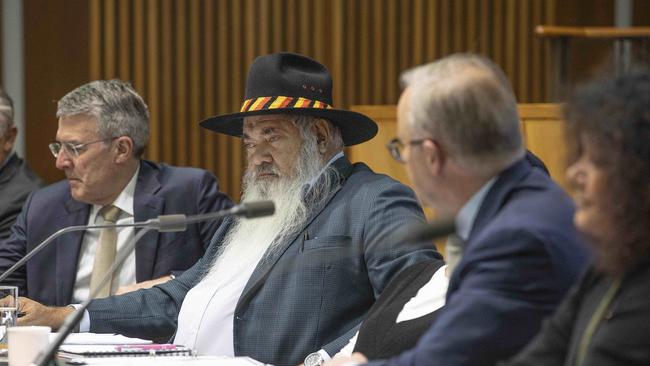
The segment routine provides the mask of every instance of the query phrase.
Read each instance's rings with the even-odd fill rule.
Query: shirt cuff
[[[321,349],[316,353],[319,353],[325,362],[330,361],[331,359],[330,354],[329,356],[328,352],[323,349]]]
[[[90,319],[88,310],[85,310],[82,318],[79,324],[79,332],[89,332],[90,328]],[[79,304],[71,304],[70,306],[74,307],[77,310],[83,305]]]

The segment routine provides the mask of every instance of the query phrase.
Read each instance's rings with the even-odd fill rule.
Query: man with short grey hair
[[[11,226],[13,225],[20,211],[25,200],[30,193],[42,186],[41,180],[31,169],[24,160],[19,157],[13,150],[14,144],[17,136],[18,130],[13,121],[13,102],[7,93],[0,87],[0,209],[0,240],[9,236]]]
[[[457,265],[450,272],[445,307],[427,330],[425,326],[417,344],[402,348],[406,352],[387,355],[380,351],[391,342],[400,344],[400,339],[359,334],[352,359],[345,357],[334,360],[337,365],[369,362],[371,366],[468,365],[493,365],[517,352],[540,328],[542,319],[551,313],[586,265],[587,254],[572,223],[574,206],[570,199],[539,165],[539,161],[531,154],[526,154],[519,128],[516,100],[509,84],[502,71],[490,61],[480,56],[468,54],[456,54],[415,69],[405,75],[406,87],[399,100],[397,136],[390,144],[392,156],[405,164],[416,191],[425,203],[441,215],[455,217],[459,247]],[[395,324],[394,318],[383,317],[384,324],[370,328],[378,335]],[[390,293],[381,295],[393,300],[398,296]]]
[[[149,137],[149,114],[146,104],[130,85],[119,80],[101,80],[80,86],[63,97],[58,103],[58,128],[55,141],[49,145],[57,167],[65,173],[67,179],[34,192],[27,200],[8,238],[0,247],[0,272],[4,271],[51,234],[63,228],[75,225],[144,221],[162,214],[179,214],[192,215],[216,211],[229,207],[232,203],[218,188],[216,178],[210,173],[200,169],[174,167],[141,159]],[[220,222],[214,221],[189,226],[183,234],[149,232],[141,239],[136,248],[106,286],[99,288],[98,281],[121,249],[134,235],[134,228],[73,233],[59,237],[3,283],[18,286],[20,294],[47,305],[64,305],[85,300],[91,290],[98,288],[99,297],[127,292],[165,282],[192,266],[203,254]]]

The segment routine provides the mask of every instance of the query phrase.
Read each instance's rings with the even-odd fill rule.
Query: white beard
[[[332,188],[332,179],[338,179],[337,175],[332,173],[333,168],[329,167],[323,173],[323,161],[314,157],[316,149],[315,141],[304,141],[295,171],[295,178],[283,176],[272,166],[261,167],[255,171],[247,170],[244,179],[244,192],[241,202],[251,202],[259,200],[273,200],[275,204],[275,215],[267,217],[252,219],[239,219],[233,224],[225,238],[214,262],[206,276],[219,278],[218,288],[229,282],[233,276],[237,276],[249,269],[255,267],[259,261],[269,257],[284,244],[286,244],[287,236],[294,234],[305,222],[311,208],[328,195]],[[322,173],[322,176],[312,188],[311,200],[305,202],[303,197],[305,186],[315,177]],[[273,179],[257,179],[260,172],[273,172],[281,176]]]

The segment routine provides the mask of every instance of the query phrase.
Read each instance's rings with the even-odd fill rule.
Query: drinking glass
[[[5,345],[7,344],[7,329],[15,325],[17,320],[18,300],[18,288],[15,286],[0,286],[0,344]]]

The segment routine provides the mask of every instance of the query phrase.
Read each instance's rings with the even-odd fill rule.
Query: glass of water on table
[[[0,345],[6,347],[7,341],[7,330],[8,328],[16,325],[18,308],[18,288],[15,286],[0,286]]]

